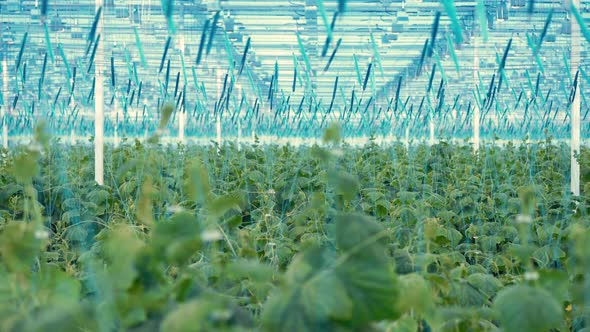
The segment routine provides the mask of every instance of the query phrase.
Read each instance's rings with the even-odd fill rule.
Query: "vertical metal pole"
[[[473,140],[474,148],[475,152],[478,152],[480,145],[480,110],[477,99],[474,104],[472,127],[473,127]],[[474,34],[474,57],[473,61],[474,69],[473,74],[474,84],[477,85],[478,83],[479,61],[478,46],[479,48],[478,41],[478,37]]]
[[[580,150],[580,107],[581,79],[578,79],[578,84],[575,96],[572,104],[571,115],[571,191],[574,196],[580,196],[580,166],[575,156]],[[571,18],[571,43],[570,68],[573,77],[579,69],[580,57],[580,36],[581,32],[577,20]],[[580,0],[571,0],[573,5],[579,8]]]
[[[6,52],[3,53],[5,54],[2,65],[3,71],[3,89],[2,94],[3,92],[4,105],[2,105],[2,114],[1,118],[2,124],[2,145],[6,150],[8,147],[8,127],[7,123],[8,119],[7,105],[8,101],[8,68],[6,56]]]
[[[408,125],[405,129],[405,143],[406,149],[408,149],[409,151],[410,139],[410,132],[409,123]]]
[[[100,185],[104,185],[104,79],[103,75],[104,59],[104,45],[106,38],[103,32],[103,18],[100,16],[98,23],[96,33],[103,35],[102,40],[99,44],[95,58],[95,75],[96,79],[95,84],[95,135],[94,139],[95,147],[95,181]],[[95,0],[96,12],[102,5],[104,0]]]

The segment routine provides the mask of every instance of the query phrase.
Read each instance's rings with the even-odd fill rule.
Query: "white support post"
[[[580,150],[580,98],[581,88],[580,88],[582,80],[578,78],[578,84],[575,96],[572,104],[571,113],[571,191],[574,196],[580,196],[580,166],[575,156]],[[570,69],[573,77],[579,69],[580,59],[580,36],[581,32],[577,20],[571,18],[571,44],[570,65]],[[579,8],[580,0],[571,0],[572,4],[578,8]]]
[[[98,23],[96,33],[103,35],[102,41],[99,43],[96,55],[95,56],[95,85],[95,135],[94,139],[95,147],[95,181],[100,185],[104,185],[104,79],[103,75],[104,59],[104,44],[106,39],[103,33],[103,20],[100,16]],[[102,5],[103,0],[95,0],[96,12]]]
[[[8,69],[7,60],[5,54],[2,65],[3,71],[3,89],[2,93],[3,93],[4,104],[2,107],[2,116],[0,117],[2,122],[2,145],[6,150],[8,147],[8,124],[7,126],[8,118],[7,106],[8,102]]]
[[[410,141],[410,131],[409,124],[405,129],[405,141],[406,149],[408,149],[409,151]]]
[[[473,130],[473,141],[475,153],[479,151],[480,143],[480,111],[477,99],[475,100],[474,105],[472,126]],[[474,85],[478,84],[479,61],[478,46],[478,37],[474,35],[474,56],[473,60],[474,64],[474,69],[473,73]]]

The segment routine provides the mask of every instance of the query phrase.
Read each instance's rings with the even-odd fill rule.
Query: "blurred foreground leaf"
[[[336,218],[336,242],[339,252],[335,261],[327,258],[327,251],[319,248],[312,248],[294,258],[286,273],[286,283],[272,295],[265,305],[262,316],[263,325],[267,331],[327,331],[339,329],[367,327],[371,322],[387,319],[393,320],[400,316],[395,308],[398,294],[398,280],[394,273],[394,268],[385,252],[385,233],[380,225],[364,217],[348,215],[341,215]]]
[[[517,285],[506,288],[499,292],[494,302],[493,308],[497,313],[502,326],[505,332],[542,332],[561,327],[563,316],[561,305],[546,290],[525,285]]]

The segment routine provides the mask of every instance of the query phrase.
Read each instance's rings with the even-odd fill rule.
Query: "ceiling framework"
[[[475,87],[473,58],[475,38],[479,47],[479,78],[486,83],[498,68],[497,60],[509,39],[514,38],[505,72],[508,86],[518,91],[540,73],[545,93],[550,88],[558,92],[568,75],[562,68],[569,53],[569,17],[560,2],[537,1],[532,16],[522,0],[485,0],[487,41],[483,40],[474,1],[454,2],[464,38],[462,43],[455,43],[449,19],[440,1],[349,1],[346,12],[337,16],[330,41],[326,48],[327,29],[337,9],[337,1],[300,0],[295,1],[247,0],[206,1],[175,1],[173,20],[176,28],[165,61],[162,60],[169,29],[159,0],[106,1],[104,8],[104,32],[101,38],[105,51],[104,63],[88,63],[87,38],[95,13],[94,4],[78,0],[52,1],[47,19],[47,34],[41,20],[38,1],[2,0],[0,4],[0,27],[2,34],[2,58],[7,59],[10,81],[3,94],[6,106],[16,101],[11,112],[45,106],[56,109],[56,116],[68,117],[75,107],[81,116],[91,115],[92,65],[104,67],[107,76],[116,76],[116,84],[109,86],[111,80],[105,78],[105,97],[108,118],[116,117],[115,100],[135,93],[134,103],[118,102],[119,107],[124,107],[126,116],[158,118],[157,109],[163,102],[162,89],[186,91],[184,97],[190,108],[201,105],[212,110],[218,101],[211,97],[226,75],[245,92],[246,102],[253,103],[257,100],[268,108],[278,105],[289,95],[293,102],[307,95],[327,106],[332,98],[335,109],[346,109],[352,90],[363,96],[365,101],[372,97],[376,106],[385,107],[400,85],[399,99],[417,103],[426,92],[431,76],[437,86],[442,79],[446,90],[463,100],[473,97],[463,93]],[[539,57],[545,72],[540,72],[526,35],[537,38],[551,9],[555,12]],[[196,63],[205,24],[212,24],[217,11],[219,15],[209,55],[205,55],[200,63]],[[440,22],[433,55],[420,63],[424,43],[431,36],[434,13],[441,11]],[[51,53],[42,88],[37,86],[46,53]],[[22,57],[26,72],[16,66],[25,32],[28,36]],[[581,49],[581,68],[588,69],[588,42]],[[246,56],[244,75],[237,75],[248,39],[250,43]],[[134,28],[138,31],[147,66],[143,66]],[[581,15],[587,18],[588,0],[580,4]],[[325,69],[340,38],[340,43],[327,72]],[[298,81],[293,92],[293,76]],[[43,102],[34,100],[44,94]],[[47,52],[49,39],[52,52]],[[430,75],[435,64],[438,69]],[[296,65],[300,73],[293,72]],[[453,51],[458,61],[453,61]]]

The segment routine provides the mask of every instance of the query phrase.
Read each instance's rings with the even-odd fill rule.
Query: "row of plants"
[[[584,149],[578,157],[582,168],[583,195],[574,198],[569,192],[570,147],[547,140],[501,146],[489,143],[475,152],[470,146],[444,143],[429,146],[424,144],[352,147],[340,142],[337,128],[328,129],[322,146],[238,146],[231,144],[202,146],[162,145],[154,139],[148,142],[128,141],[118,147],[106,146],[105,186],[94,182],[94,150],[89,146],[67,146],[51,140],[40,128],[34,145],[2,151],[0,166],[0,330],[9,331],[305,331],[587,331],[590,307],[586,298],[590,293],[590,232],[588,226],[590,151]]]

